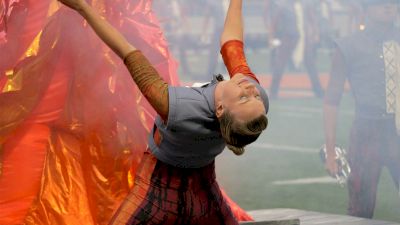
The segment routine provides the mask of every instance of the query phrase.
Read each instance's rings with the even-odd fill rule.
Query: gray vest
[[[399,33],[395,31],[384,36],[382,35],[376,34],[372,31],[360,31],[346,38],[337,41],[337,45],[343,55],[347,68],[348,73],[347,74],[351,89],[355,98],[356,110],[356,115],[364,117],[378,118],[387,116],[386,109],[386,87],[385,66],[383,54],[383,42],[391,40],[399,40]]]
[[[216,85],[218,82],[215,77],[212,82],[202,87],[169,87],[169,112],[167,124],[158,116],[157,116],[153,130],[148,139],[150,149],[157,159],[172,166],[183,168],[198,168],[203,167],[213,162],[216,156],[222,152],[226,144],[220,132],[220,128],[218,120],[215,114],[214,94]],[[268,99],[264,90],[257,84],[267,110],[268,110]],[[158,146],[155,142],[154,137],[155,128],[157,128],[161,135],[161,141]]]

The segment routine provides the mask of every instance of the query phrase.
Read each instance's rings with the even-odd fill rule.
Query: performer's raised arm
[[[84,0],[59,0],[59,1],[80,13],[86,20],[100,38],[122,59],[123,59],[132,77],[142,93],[161,117],[161,118],[166,119],[168,115],[168,84],[162,79],[154,68],[139,50],[127,41],[124,36],[103,18]]]
[[[230,3],[225,21],[224,29],[223,30],[220,41],[221,45],[221,53],[225,64],[231,78],[237,74],[243,74],[252,78],[258,82],[258,81],[255,75],[250,69],[247,63],[246,58],[244,53],[243,36],[243,29],[242,6],[242,0],[231,0]]]
[[[242,0],[230,0],[230,4],[228,10],[225,20],[225,23],[223,31],[221,35],[221,39],[220,41],[222,46],[228,41],[232,40],[236,40],[243,41],[243,28],[242,7]]]

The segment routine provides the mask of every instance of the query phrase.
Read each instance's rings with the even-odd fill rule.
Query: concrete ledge
[[[271,221],[262,221],[246,222],[242,222],[239,224],[244,225],[300,225],[300,220],[298,219],[292,219],[294,220],[289,220]]]
[[[278,223],[267,223],[272,222],[287,221],[299,219],[300,221],[300,225],[400,225],[400,223],[385,221],[371,220],[362,218],[354,217],[343,215],[339,215],[309,211],[300,210],[294,209],[268,209],[264,210],[257,210],[247,212],[256,220],[254,221],[260,223],[252,223],[254,224],[264,225],[262,224],[269,225],[271,224],[282,225]]]

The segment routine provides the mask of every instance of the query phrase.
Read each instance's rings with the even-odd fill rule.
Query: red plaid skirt
[[[211,224],[215,225],[222,224],[238,224],[229,206],[225,201],[216,180],[214,163],[202,168],[190,169],[183,169],[171,166],[156,159],[148,150],[144,155],[135,178],[134,186],[131,192],[126,198],[114,216],[110,224],[115,225],[130,224],[144,224],[148,225],[159,224],[180,224],[184,225],[201,224]]]

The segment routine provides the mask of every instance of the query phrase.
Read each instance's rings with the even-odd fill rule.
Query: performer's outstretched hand
[[[84,0],[58,0],[62,3],[70,8],[75,10],[78,11],[82,9],[86,4],[87,6],[87,2]]]

